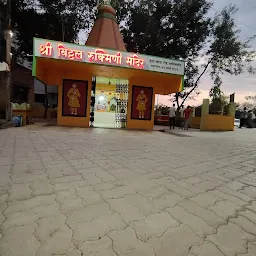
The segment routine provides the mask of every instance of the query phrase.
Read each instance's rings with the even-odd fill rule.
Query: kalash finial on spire
[[[114,17],[112,17],[116,22],[116,13],[115,9],[111,6],[111,0],[99,0],[98,3],[97,7],[98,11],[97,18],[100,17],[104,16],[106,14],[104,13],[109,13]]]
[[[100,0],[102,1],[98,0],[98,6],[103,5],[107,5],[111,6],[111,1],[109,0]]]

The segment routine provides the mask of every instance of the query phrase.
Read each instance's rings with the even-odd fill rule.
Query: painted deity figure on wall
[[[78,89],[76,84],[74,84],[73,83],[72,88],[70,88],[67,94],[67,96],[69,99],[68,106],[69,104],[70,108],[71,115],[77,115],[77,110],[80,106],[79,97],[81,97],[81,95]]]
[[[144,114],[147,109],[146,108],[146,104],[148,100],[142,89],[139,95],[138,95],[136,99],[137,103],[137,107],[136,108],[139,112],[139,117],[140,119],[144,119]]]

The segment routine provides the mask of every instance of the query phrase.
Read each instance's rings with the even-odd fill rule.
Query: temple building
[[[175,60],[127,52],[122,36],[120,32],[115,10],[105,0],[98,8],[98,12],[96,20],[87,40],[86,45],[81,45],[36,38],[34,40],[33,75],[48,86],[58,86],[58,100],[57,125],[65,126],[86,127],[95,127],[141,129],[153,130],[154,120],[154,110],[155,94],[161,94],[166,95],[171,93],[175,93],[183,90],[184,72],[184,62],[179,60]]]

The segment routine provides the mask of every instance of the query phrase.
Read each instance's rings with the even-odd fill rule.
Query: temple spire
[[[126,51],[126,49],[122,36],[120,32],[118,23],[116,17],[116,12],[111,5],[110,0],[98,0],[98,12],[96,20],[87,40],[86,45],[96,47],[113,49],[121,51]]]

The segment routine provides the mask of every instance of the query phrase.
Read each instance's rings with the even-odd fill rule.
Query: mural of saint
[[[71,115],[77,115],[77,109],[81,107],[80,106],[79,97],[81,97],[81,95],[78,89],[76,84],[72,84],[72,88],[70,88],[67,94],[68,99],[69,97],[68,106],[70,106],[70,111]]]
[[[140,119],[144,119],[144,114],[147,109],[146,106],[146,104],[148,100],[143,90],[141,90],[139,95],[138,95],[136,99],[137,103],[137,105],[136,109],[137,109],[139,113],[139,117]]]

